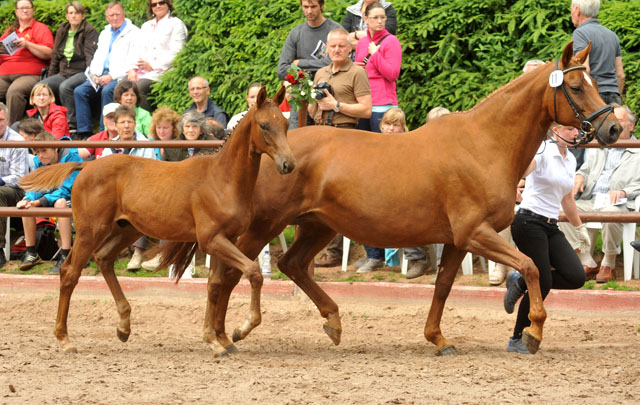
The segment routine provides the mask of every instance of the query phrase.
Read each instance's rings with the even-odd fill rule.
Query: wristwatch
[[[334,112],[339,112],[340,108],[340,102],[338,101],[337,100],[336,105],[333,109]]]

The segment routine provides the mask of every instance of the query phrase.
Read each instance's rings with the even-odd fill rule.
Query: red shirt
[[[106,128],[105,130],[98,132],[98,133],[91,136],[86,140],[90,141],[107,141],[109,140],[109,136],[108,131]],[[103,152],[104,148],[87,148],[85,149],[89,152],[90,156],[94,156],[96,159],[101,157]]]
[[[35,75],[40,75],[43,68],[49,66],[49,59],[45,60],[40,59],[33,55],[30,51],[24,47],[21,48],[12,55],[0,55],[0,75],[20,74]],[[53,48],[54,40],[52,33],[46,25],[34,20],[26,29],[21,32],[17,29],[16,33],[19,38],[26,38],[29,42]],[[9,27],[0,38],[1,40],[7,37],[11,32]]]
[[[52,102],[49,106],[49,112],[43,123],[44,129],[52,134],[59,139],[65,136],[69,137],[70,135],[67,117],[67,108],[63,106],[60,106]],[[38,112],[37,106],[27,111],[27,115],[30,117],[34,117]]]

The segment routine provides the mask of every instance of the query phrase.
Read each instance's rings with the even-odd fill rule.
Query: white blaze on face
[[[587,73],[585,72],[583,72],[583,74],[585,78],[585,79],[590,86],[593,87],[593,84],[591,79]]]

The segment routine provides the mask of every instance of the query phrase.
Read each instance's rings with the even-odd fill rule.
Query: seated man
[[[184,111],[195,110],[202,113],[207,117],[213,118],[217,124],[224,128],[226,128],[228,121],[228,117],[227,113],[209,99],[210,90],[208,81],[202,77],[196,76],[189,81],[188,86],[189,94],[193,101],[192,105]]]
[[[24,197],[24,192],[18,185],[18,180],[23,176],[27,174],[29,169],[27,148],[0,148],[0,160],[2,163],[0,166],[0,205],[5,207],[14,206]],[[0,102],[0,141],[25,141],[22,137],[8,126],[9,117],[8,108],[5,104]],[[5,237],[7,221],[0,217],[0,246],[4,247],[6,243]],[[0,269],[6,262],[6,258],[4,254],[4,250],[0,248]]]
[[[115,126],[115,119],[114,121],[115,110],[121,105],[117,103],[109,103],[104,107],[102,112],[104,125],[105,129],[91,136],[86,140],[91,141],[101,141],[112,140],[118,136],[118,132]],[[80,148],[78,152],[81,158],[85,160],[90,160],[100,158],[102,155],[104,148]]]
[[[633,148],[612,148],[602,149],[598,148],[587,150],[584,164],[576,174],[574,187],[573,191],[574,195],[581,194],[575,203],[579,211],[596,211],[623,212],[634,209],[634,200],[640,193],[640,150]],[[616,255],[620,253],[623,225],[619,223],[603,223],[602,232],[602,248],[604,256],[599,268],[589,252],[578,252],[588,279],[596,276],[597,283],[602,283],[615,279],[615,265]],[[614,112],[623,128],[619,140],[629,140],[636,121],[636,115],[626,106],[614,105]],[[578,247],[577,230],[567,222],[561,222],[559,227],[574,248]],[[597,230],[590,230],[593,250]]]
[[[16,204],[16,208],[27,209],[34,207],[42,207],[67,208],[70,204],[72,187],[79,170],[68,176],[59,188],[45,192],[37,192],[33,191],[27,192],[24,198]],[[75,148],[35,148],[35,162],[36,170],[41,167],[59,163],[82,161]],[[19,266],[20,270],[26,271],[42,261],[36,250],[36,217],[22,217],[24,232],[26,251]],[[59,217],[58,221],[61,243],[61,247],[57,263],[50,269],[49,274],[59,274],[61,266],[71,249],[72,227],[70,217]],[[35,141],[56,141],[57,137],[47,132],[42,132],[35,137]]]

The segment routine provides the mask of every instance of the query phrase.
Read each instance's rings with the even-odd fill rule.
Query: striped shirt
[[[0,148],[0,177],[4,183],[3,186],[18,187],[18,180],[29,172],[28,152],[27,148]],[[8,127],[0,139],[0,141],[24,141],[21,135],[20,135]]]
[[[610,187],[610,182],[611,176],[613,172],[618,165],[620,161],[622,155],[625,149],[623,148],[612,148],[605,151],[607,154],[605,164],[603,169],[594,187],[593,194],[608,194]]]

